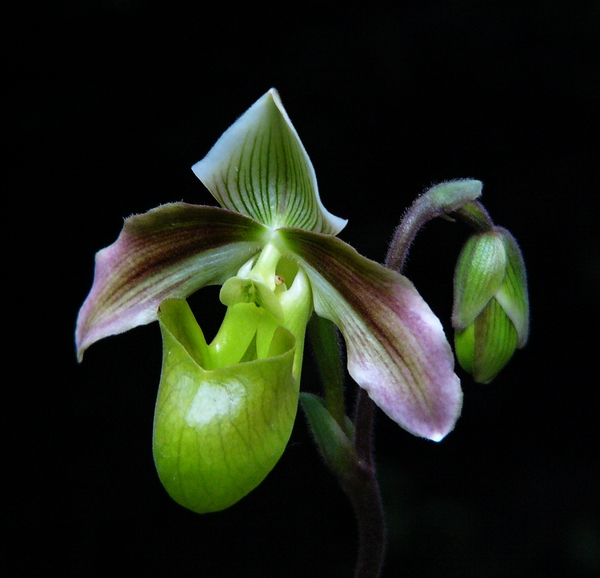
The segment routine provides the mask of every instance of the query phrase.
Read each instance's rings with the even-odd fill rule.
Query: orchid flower
[[[274,88],[265,94],[223,134],[204,159],[192,168],[222,208],[174,202],[126,219],[117,241],[96,254],[94,284],[78,315],[75,343],[80,361],[86,348],[98,340],[158,319],[163,337],[163,365],[154,423],[154,455],[159,477],[172,498],[198,513],[228,508],[258,485],[274,466],[288,443],[297,410],[306,325],[313,312],[337,325],[346,343],[348,373],[388,416],[411,434],[438,441],[452,429],[461,409],[462,395],[459,381],[454,372],[454,359],[441,324],[408,278],[362,256],[336,236],[347,222],[329,213],[321,203],[313,166]],[[207,285],[221,285],[220,301],[228,307],[221,327],[213,341],[208,344],[185,299]]]

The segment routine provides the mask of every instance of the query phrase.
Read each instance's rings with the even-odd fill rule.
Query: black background
[[[156,323],[94,344],[81,365],[76,364],[73,337],[76,314],[92,283],[94,252],[116,240],[124,217],[173,200],[212,204],[212,198],[190,171],[223,131],[271,86],[276,86],[315,166],[324,205],[350,222],[340,236],[370,258],[382,260],[394,226],[414,196],[436,181],[470,176],[484,181],[483,201],[497,223],[510,229],[519,240],[528,266],[532,315],[530,343],[491,385],[477,385],[461,372],[465,408],[455,430],[439,445],[412,437],[380,414],[377,424],[377,455],[389,528],[389,551],[384,577],[593,576],[600,571],[598,338],[600,271],[598,244],[598,136],[600,7],[598,1],[423,1],[398,4],[317,2],[260,4],[108,0],[25,4],[22,15],[9,21],[8,148],[5,181],[5,361],[9,372],[4,384],[4,474],[11,488],[4,493],[7,574],[105,576],[114,571],[162,576],[351,576],[356,547],[355,523],[347,501],[316,454],[301,414],[284,457],[262,485],[229,511],[201,517],[170,501],[155,475],[151,452],[152,414],[160,370],[161,342]],[[406,272],[448,327],[453,265],[467,230],[442,220],[429,224],[417,239]],[[206,289],[190,300],[209,335],[221,314],[216,290]],[[307,355],[302,387],[319,389]]]

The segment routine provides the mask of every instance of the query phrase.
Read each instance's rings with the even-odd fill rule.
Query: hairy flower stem
[[[411,245],[422,226],[427,222],[436,217],[442,217],[453,214],[459,217],[475,228],[486,230],[491,228],[492,224],[487,213],[481,204],[475,200],[481,193],[481,182],[463,179],[444,183],[430,189],[416,199],[407,211],[396,229],[385,260],[385,266],[396,271],[401,272]]]
[[[386,526],[383,506],[379,489],[373,457],[373,422],[375,406],[364,390],[359,389],[357,403],[355,422],[355,447],[362,466],[353,480],[347,481],[343,488],[351,501],[357,520],[359,539],[359,548],[355,573],[355,578],[376,578],[380,576],[384,561],[386,542]]]
[[[354,426],[355,430],[354,445],[362,467],[352,479],[342,481],[342,485],[352,503],[358,523],[359,537],[359,550],[355,578],[375,578],[380,575],[385,555],[386,531],[384,512],[378,484],[373,456],[373,425],[375,406],[364,390],[359,388]],[[484,207],[477,201],[465,201],[465,197],[457,195],[448,199],[435,194],[435,188],[416,199],[404,216],[396,230],[385,260],[385,266],[401,273],[412,242],[423,225],[431,219],[451,214],[459,218],[477,230],[489,230],[493,225]]]
[[[351,458],[331,426],[320,430],[317,441],[329,467],[337,476],[341,486],[350,499],[357,519],[359,538],[359,547],[355,578],[376,578],[380,576],[385,556],[386,534],[385,517],[373,457],[373,428],[375,405],[364,390],[359,389],[354,423]],[[464,221],[476,230],[483,231],[491,229],[493,225],[486,211],[476,199],[481,194],[481,182],[463,179],[444,183],[432,188],[416,199],[405,214],[396,230],[384,263],[386,267],[401,273],[412,242],[423,225],[433,218],[451,215]],[[325,398],[324,403],[329,415],[347,435],[351,433],[346,425],[343,395],[342,371],[336,331],[330,322],[314,317],[308,327],[325,388]]]
[[[357,520],[359,545],[355,578],[376,578],[380,575],[385,555],[386,532],[384,512],[379,490],[373,456],[373,422],[375,406],[365,391],[359,387],[354,425],[350,425],[345,415],[343,379],[343,369],[341,361],[341,350],[337,332],[333,324],[326,319],[314,315],[309,322],[308,329],[325,390],[324,404],[329,414],[345,433],[353,449],[350,461],[330,459],[334,454],[328,452],[328,444],[320,445],[318,440],[323,439],[315,428],[316,422],[311,424],[311,428],[327,465],[337,477],[341,487],[350,500]],[[310,422],[311,415],[309,406],[310,398],[300,396]],[[331,438],[332,448],[336,445],[335,440]]]

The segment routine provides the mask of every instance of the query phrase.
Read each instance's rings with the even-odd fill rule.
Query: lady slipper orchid
[[[117,242],[97,253],[93,286],[80,311],[75,332],[78,357],[95,341],[159,319],[163,340],[163,366],[154,422],[154,456],[160,479],[174,500],[197,512],[219,511],[233,504],[259,484],[278,461],[288,441],[297,411],[305,329],[312,312],[337,324],[346,344],[348,372],[389,417],[414,435],[440,441],[452,428],[460,412],[462,395],[453,357],[440,322],[407,278],[364,257],[336,237],[347,222],[329,213],[321,204],[313,166],[274,88],[261,98],[225,132],[203,160],[192,169],[223,208],[173,203],[127,218]],[[220,297],[227,310],[222,326],[209,345],[184,298],[206,285],[222,285]]]

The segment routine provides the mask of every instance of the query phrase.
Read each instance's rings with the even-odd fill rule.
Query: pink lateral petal
[[[409,280],[399,274],[361,256],[351,247],[338,239],[295,229],[280,230],[287,246],[300,261],[309,276],[314,295],[316,312],[337,324],[346,340],[348,352],[348,370],[357,383],[366,390],[375,403],[392,419],[413,434],[438,441],[452,430],[461,410],[462,396],[459,379],[454,372],[454,358],[440,322]]]
[[[87,347],[98,340],[156,320],[158,305],[168,297],[185,298],[203,286],[222,283],[231,276],[260,249],[264,227],[248,217],[220,208],[177,203],[160,206],[146,213],[128,217],[116,242],[97,253],[93,286],[78,315],[76,331],[76,344],[79,361]]]

